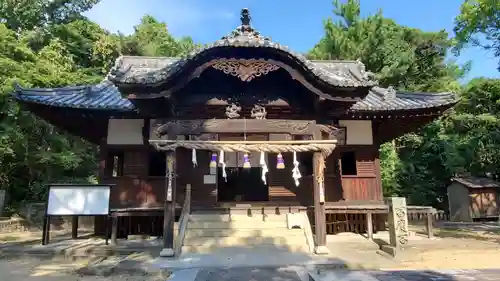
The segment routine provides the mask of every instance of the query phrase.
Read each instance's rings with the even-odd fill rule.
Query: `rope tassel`
[[[294,167],[292,170],[292,176],[294,179],[296,187],[297,185],[298,187],[300,183],[299,180],[301,178],[301,174],[299,169],[299,165],[300,163],[298,162],[296,152],[293,152],[293,163]]]
[[[193,167],[196,167],[197,165],[197,154],[196,149],[192,149],[192,159]]]
[[[227,180],[227,178],[226,165],[224,161],[224,151],[222,150],[220,150],[219,155],[219,164],[221,165],[222,169],[222,175],[225,180],[226,182]]]
[[[261,177],[262,180],[264,184],[267,184],[266,177],[267,171],[268,173],[268,168],[266,163],[265,160],[265,152],[260,151],[260,164],[262,168]]]

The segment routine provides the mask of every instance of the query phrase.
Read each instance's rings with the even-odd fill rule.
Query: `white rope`
[[[197,165],[197,158],[196,149],[192,149],[192,159],[193,167],[196,167]]]
[[[215,151],[236,152],[244,152],[248,153],[254,151],[260,151],[273,153],[296,152],[325,151],[323,152],[331,153],[337,144],[331,143],[321,143],[299,144],[270,144],[266,143],[248,144],[233,144],[193,142],[172,142],[168,143],[149,141],[153,144],[160,150],[174,150],[180,147],[190,149],[199,149]]]
[[[219,155],[219,164],[221,165],[222,171],[222,175],[225,180],[226,182],[227,180],[227,178],[226,165],[224,161],[224,151],[222,150],[220,150]]]
[[[293,152],[293,163],[294,167],[292,170],[292,176],[294,179],[295,185],[298,186],[299,186],[300,183],[299,180],[301,178],[301,174],[299,168],[299,161],[298,163],[296,152]]]
[[[268,173],[268,168],[266,163],[265,160],[265,152],[260,151],[260,164],[262,168],[261,177],[262,180],[264,184],[267,184],[266,177],[267,171]]]

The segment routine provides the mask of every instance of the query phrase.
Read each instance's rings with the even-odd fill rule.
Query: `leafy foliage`
[[[360,6],[358,0],[350,0],[342,5],[338,0],[334,2],[334,12],[336,21],[331,17],[324,22],[325,35],[320,41],[310,52],[309,57],[316,59],[336,59],[361,60],[369,71],[374,73],[382,86],[392,86],[404,89],[428,91],[442,90],[443,86],[450,89],[455,89],[459,87],[456,79],[462,72],[454,64],[445,64],[446,52],[452,43],[447,37],[447,33],[443,31],[437,32],[424,32],[420,30],[406,27],[399,25],[392,20],[384,17],[381,12],[363,19],[360,15]]]
[[[171,57],[180,56],[188,53],[193,50],[197,46],[190,37],[185,37],[177,40],[169,34],[166,23],[157,21],[155,18],[149,15],[145,15],[141,20],[141,23],[134,27],[135,31],[132,35],[128,36],[119,35],[118,37],[122,49],[121,50],[123,54],[131,55],[150,56],[162,56]]]
[[[76,19],[83,18],[81,14],[94,6],[100,0],[2,0],[0,3],[0,22],[2,22],[10,29],[19,32],[36,29],[40,27],[50,26],[52,24],[61,24],[68,23]]]
[[[42,200],[46,195],[45,184],[51,182],[95,182],[97,173],[97,147],[77,137],[69,135],[30,113],[21,109],[10,97],[15,81],[25,87],[54,87],[99,82],[109,70],[122,50],[124,54],[176,56],[192,49],[195,43],[189,38],[175,39],[168,32],[166,25],[149,16],[145,16],[141,24],[136,27],[136,32],[128,37],[110,33],[80,14],[91,8],[98,0],[50,0],[21,1],[2,0],[0,6],[0,81],[0,120],[0,189],[7,189],[10,204],[19,204],[26,200]],[[131,46],[137,46],[130,50],[126,50]]]
[[[489,175],[498,177],[498,166],[495,162],[495,155],[500,151],[499,142],[498,104],[499,80],[478,79],[471,81],[464,89],[457,80],[467,72],[469,65],[461,67],[446,59],[448,50],[453,47],[456,40],[450,40],[445,32],[427,32],[399,25],[390,19],[384,18],[382,12],[364,18],[360,17],[360,8],[359,1],[349,0],[342,4],[338,1],[334,2],[334,18],[327,19],[324,24],[325,35],[311,51],[309,56],[318,59],[350,59],[363,61],[369,71],[373,72],[382,85],[415,91],[450,91],[461,93],[462,99],[454,111],[424,127],[418,132],[406,135],[392,142],[383,144],[380,149],[382,181],[385,195],[399,195],[407,197],[410,203],[446,207],[446,188],[454,175],[467,174],[481,176]],[[487,18],[483,16],[468,22],[488,21],[492,22],[493,7],[489,7]],[[469,2],[463,5],[470,11]],[[469,16],[462,15],[459,20]],[[484,0],[482,5],[487,2],[496,2]]]
[[[460,14],[455,20],[456,25],[454,29],[456,33],[456,39],[458,43],[455,49],[458,53],[465,45],[470,44],[481,47],[487,50],[492,50],[496,57],[500,57],[500,1],[496,0],[467,0],[462,5]],[[499,62],[499,72],[500,70],[500,60]]]

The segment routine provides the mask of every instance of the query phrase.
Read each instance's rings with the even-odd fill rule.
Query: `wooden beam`
[[[158,137],[161,137],[168,134],[177,135],[195,135],[205,133],[285,133],[295,135],[314,135],[319,127],[314,120],[290,120],[268,119],[261,120],[251,119],[209,119],[205,120],[174,120],[166,121],[156,120],[153,129]],[[333,126],[320,125],[322,130],[328,129],[334,130]]]

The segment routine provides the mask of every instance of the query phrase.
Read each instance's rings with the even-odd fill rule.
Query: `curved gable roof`
[[[117,60],[114,66],[108,75],[108,79],[119,85],[122,84],[156,84],[167,80],[174,75],[182,71],[187,62],[203,52],[214,47],[209,47],[196,51],[195,54],[186,58],[158,57],[124,56],[120,56]],[[310,61],[306,59],[301,55],[296,55],[302,57],[304,64],[311,73],[318,79],[332,86],[339,87],[369,87],[377,84],[376,80],[371,80],[371,74],[365,70],[364,64],[358,61],[328,61],[314,60]]]
[[[157,58],[145,57],[119,57],[107,78],[118,85],[154,85],[168,80],[183,70],[189,62],[194,61],[211,51],[221,48],[233,47],[236,48],[245,48],[249,49],[254,48],[269,49],[281,54],[293,60],[297,63],[306,71],[313,75],[316,79],[334,87],[369,87],[377,84],[372,73],[366,70],[364,64],[359,61],[310,61],[303,55],[289,49],[288,47],[272,41],[269,37],[264,37],[250,25],[250,16],[247,9],[243,9],[241,13],[241,18],[242,24],[239,26],[228,35],[208,45],[193,51],[184,57],[180,58],[163,58],[163,61],[157,61]]]

